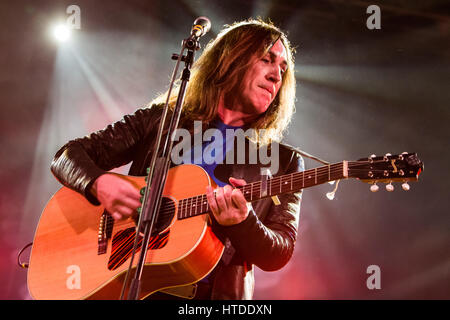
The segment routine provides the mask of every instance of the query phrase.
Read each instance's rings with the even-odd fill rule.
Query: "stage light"
[[[55,26],[54,25],[52,32],[55,39],[60,42],[66,42],[70,39],[71,33],[71,29],[64,24],[59,24]]]

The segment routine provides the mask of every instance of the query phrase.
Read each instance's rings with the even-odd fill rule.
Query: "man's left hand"
[[[212,186],[208,186],[206,194],[209,206],[216,220],[220,225],[227,226],[238,224],[247,218],[248,212],[247,202],[241,191],[227,184],[226,186],[217,188],[214,193]],[[229,180],[234,187],[242,186],[246,184],[245,180],[241,179],[236,179],[231,177]]]

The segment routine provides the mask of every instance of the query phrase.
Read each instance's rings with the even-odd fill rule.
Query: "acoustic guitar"
[[[42,213],[34,238],[28,270],[28,286],[31,296],[36,299],[119,299],[129,265],[136,234],[136,220],[115,221],[103,207],[91,205],[82,195],[66,187],[62,187],[51,198]],[[171,168],[168,173],[157,221],[151,237],[143,271],[140,298],[144,298],[157,291],[193,284],[208,275],[220,260],[224,246],[212,231],[209,222],[209,208],[205,193],[207,185],[215,186],[207,173],[199,166],[188,164]],[[377,182],[387,183],[402,182],[405,190],[407,181],[416,181],[424,166],[415,153],[404,153],[400,155],[364,158],[357,161],[344,161],[309,170],[274,177],[266,180],[249,183],[240,188],[247,201],[252,202],[265,198],[293,192],[328,182],[349,178],[354,178],[373,184],[372,191]],[[118,175],[140,189],[146,187],[145,177]]]

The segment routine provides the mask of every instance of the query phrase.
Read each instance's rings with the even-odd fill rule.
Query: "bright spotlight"
[[[68,41],[71,35],[71,29],[64,24],[60,24],[53,27],[53,35],[57,41],[61,42],[65,42]]]

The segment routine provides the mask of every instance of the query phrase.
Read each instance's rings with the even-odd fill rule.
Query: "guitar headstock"
[[[412,181],[417,181],[420,174],[424,168],[422,161],[418,158],[416,153],[405,153],[398,155],[387,154],[384,156],[372,156],[360,159],[354,162],[349,162],[348,167],[348,176],[356,178],[364,182],[372,184],[371,191],[377,191],[378,189],[377,182],[388,183],[386,188],[389,192],[393,190],[392,182],[403,182],[402,186],[404,190],[409,190],[409,185],[405,182]]]

